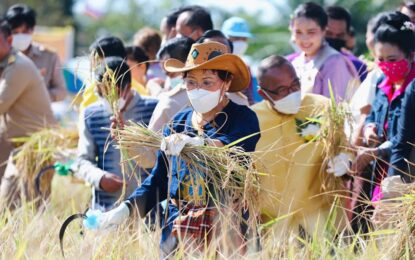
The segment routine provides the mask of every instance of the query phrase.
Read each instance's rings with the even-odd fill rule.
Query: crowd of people
[[[134,37],[132,45],[126,47],[123,40],[114,36],[104,36],[90,45],[91,79],[80,95],[78,131],[79,137],[77,158],[71,167],[76,177],[92,185],[91,208],[105,212],[101,217],[100,228],[123,224],[136,208],[142,218],[150,212],[163,215],[161,250],[166,256],[177,248],[178,234],[184,230],[214,229],[215,209],[211,193],[206,190],[205,182],[210,182],[203,173],[197,176],[190,173],[192,169],[180,155],[185,145],[224,147],[235,144],[247,152],[254,152],[258,159],[255,163],[260,174],[259,211],[253,213],[262,224],[285,215],[274,227],[282,237],[291,232],[303,237],[323,232],[336,197],[324,192],[326,178],[336,179],[348,193],[339,208],[336,221],[339,227],[350,225],[354,232],[367,231],[371,226],[369,215],[375,204],[370,203],[400,195],[395,185],[412,182],[415,135],[415,82],[414,52],[415,48],[415,3],[405,2],[395,11],[383,12],[370,19],[367,25],[366,42],[371,58],[363,60],[353,54],[355,37],[351,12],[340,6],[323,7],[310,1],[296,7],[290,22],[291,40],[296,52],[285,56],[274,54],[261,60],[255,72],[244,55],[253,36],[245,19],[233,16],[224,22],[221,30],[215,29],[208,9],[197,5],[183,6],[168,13],[160,22],[160,30],[141,28]],[[63,100],[67,95],[58,54],[31,40],[36,21],[36,12],[27,5],[17,4],[8,9],[0,23],[0,194],[4,207],[17,202],[8,196],[16,188],[13,181],[19,174],[11,165],[17,147],[11,140],[58,124],[51,109],[51,102]],[[122,157],[117,145],[118,140],[111,129],[123,126],[128,121],[146,125],[153,132],[161,132],[164,137],[160,148],[139,147],[138,167],[124,173],[121,166]],[[324,151],[324,142],[320,134],[325,110],[334,100],[350,109],[353,132],[340,135],[342,145],[330,159]],[[114,72],[116,80],[114,86],[118,95],[117,112],[122,116],[114,119],[114,105],[109,103],[105,95],[109,71]],[[195,216],[195,211],[207,217],[202,221],[182,221]],[[159,203],[166,200],[164,208],[159,211]],[[243,204],[239,197],[234,203]],[[253,97],[258,94],[262,100]]]

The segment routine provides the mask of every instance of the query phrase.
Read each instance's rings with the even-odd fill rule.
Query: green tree
[[[36,10],[37,16],[37,24],[47,26],[61,26],[74,25],[74,21],[72,11],[74,0],[64,0],[60,1],[52,0],[24,0],[17,2],[14,0],[0,0],[0,10],[1,14],[5,13],[9,7],[17,3],[21,3],[26,4]]]

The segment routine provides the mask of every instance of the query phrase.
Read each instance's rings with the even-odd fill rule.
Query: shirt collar
[[[9,53],[5,58],[0,61],[0,68],[4,68],[3,69],[7,67],[8,65],[9,64],[14,62],[16,58],[17,57],[15,57],[17,53],[16,52],[13,48],[12,48]]]
[[[38,45],[32,42],[29,48],[29,52],[28,52],[27,56],[31,57],[36,56],[40,56],[41,54],[41,53],[40,49]]]

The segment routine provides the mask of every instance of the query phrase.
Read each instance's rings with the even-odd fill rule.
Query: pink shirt
[[[302,88],[306,88],[305,93],[310,93],[319,94],[330,98],[329,81],[330,81],[337,101],[344,100],[349,100],[353,94],[358,83],[360,83],[356,70],[351,62],[339,52],[335,50],[327,44],[324,44],[318,53],[311,60],[307,61],[303,52],[295,58],[295,55],[291,56],[292,62],[300,79],[305,78],[305,81],[310,81],[306,78],[314,77],[311,80],[313,83],[312,87],[302,85]]]

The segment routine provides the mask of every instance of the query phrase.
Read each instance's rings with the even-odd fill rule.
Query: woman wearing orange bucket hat
[[[139,214],[143,217],[159,202],[168,198],[165,221],[163,225],[161,244],[162,255],[169,255],[177,246],[179,240],[184,238],[202,245],[211,240],[213,232],[217,210],[217,205],[213,203],[213,195],[210,190],[206,190],[209,179],[204,173],[197,176],[190,174],[189,170],[190,166],[179,156],[181,151],[187,143],[196,146],[223,146],[233,144],[238,141],[237,146],[242,148],[246,152],[253,152],[260,136],[258,120],[254,112],[245,106],[237,105],[227,98],[225,92],[237,92],[247,87],[250,80],[248,69],[245,64],[237,55],[228,54],[226,45],[215,42],[193,44],[185,63],[174,59],[167,60],[163,66],[167,72],[182,73],[189,99],[192,106],[184,109],[175,116],[172,122],[163,132],[164,137],[160,149],[157,153],[157,160],[151,174],[135,192],[128,199],[116,208],[108,212],[104,213],[100,221],[100,229],[125,222],[134,206],[138,208]],[[239,227],[239,234],[244,234]],[[238,197],[235,201],[241,201]]]

